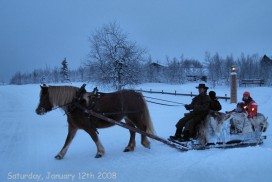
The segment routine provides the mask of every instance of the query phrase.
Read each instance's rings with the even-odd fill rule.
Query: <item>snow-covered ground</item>
[[[265,181],[272,181],[272,125],[265,134],[268,137],[261,146],[231,149],[215,149],[200,151],[181,152],[157,141],[152,140],[152,145],[150,150],[140,146],[140,138],[138,134],[136,151],[129,153],[122,152],[129,140],[129,131],[117,126],[106,129],[99,130],[99,136],[106,150],[106,155],[99,159],[94,158],[97,149],[90,137],[83,131],[79,131],[64,159],[59,161],[54,158],[63,145],[67,132],[66,117],[62,111],[58,110],[53,111],[44,116],[37,116],[34,111],[38,103],[40,85],[25,85],[19,86],[7,85],[0,88],[0,181],[81,181],[92,181],[96,180],[105,181],[172,181],[184,182],[189,181],[214,181],[227,182],[244,181],[248,182]],[[169,107],[148,103],[150,112],[157,135],[164,138],[175,133],[175,124],[183,115],[185,111],[184,107]],[[238,99],[241,100],[241,95],[245,90],[250,91],[252,96],[259,105],[259,111],[268,117],[270,123],[272,116],[271,108],[272,98],[272,88],[264,87],[252,87],[248,88],[240,87],[238,91]],[[197,94],[197,83],[181,85],[151,84],[144,84],[137,86],[137,88],[168,91],[172,92],[187,93],[192,92]],[[164,95],[160,94],[144,94],[150,96],[185,103],[190,103],[192,98],[188,97]],[[230,92],[228,87],[218,87],[209,90],[215,90],[218,96],[224,96]],[[224,111],[233,109],[236,105],[220,99]],[[87,90],[91,91],[94,85],[87,85]],[[81,83],[75,83],[74,86],[81,86]],[[100,91],[108,91],[101,88]],[[67,179],[57,179],[58,178],[69,178]]]

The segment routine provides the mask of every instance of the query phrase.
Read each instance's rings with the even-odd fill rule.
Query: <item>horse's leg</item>
[[[103,156],[105,154],[105,150],[102,144],[99,139],[97,134],[95,130],[91,129],[89,129],[89,126],[88,128],[84,128],[85,131],[90,135],[92,139],[95,143],[97,148],[97,152],[95,156],[95,158],[99,158]]]
[[[141,144],[146,148],[150,149],[151,147],[150,146],[150,142],[147,137],[147,136],[142,134],[141,137]],[[142,126],[142,128],[139,128],[142,130],[146,132],[146,126]]]
[[[139,118],[138,114],[136,117],[129,117],[134,119],[130,119],[128,120],[136,125],[136,127],[145,132],[147,132],[147,126],[144,124],[142,122],[143,119]],[[145,148],[149,148],[150,150],[150,142],[147,137],[147,136],[142,134],[141,137],[141,143]],[[134,134],[134,140],[135,138],[135,132]]]
[[[128,144],[124,150],[124,152],[134,151],[134,149],[136,145],[135,139],[135,135],[136,135],[134,131],[129,130],[130,134],[130,139]],[[130,126],[132,127],[136,127],[132,124],[131,120],[130,120],[127,118],[125,118],[126,123]]]
[[[55,158],[60,160],[61,158],[62,160],[65,155],[73,139],[77,132],[78,128],[75,127],[70,124],[69,123],[68,130],[68,134],[64,145],[60,152],[55,156]]]

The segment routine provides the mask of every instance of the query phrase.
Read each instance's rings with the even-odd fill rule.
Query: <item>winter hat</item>
[[[237,108],[238,106],[243,107],[244,103],[243,105],[243,102],[239,102],[238,104],[237,102]]]
[[[250,97],[250,93],[247,91],[246,90],[243,94],[243,97]]]
[[[214,91],[210,91],[209,94],[210,98],[215,99],[216,97],[216,93]]]

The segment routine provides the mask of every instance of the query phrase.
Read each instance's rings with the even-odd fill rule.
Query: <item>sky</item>
[[[213,54],[218,53],[222,56],[232,55],[237,58],[243,53],[247,55],[255,54],[272,56],[272,26],[271,22],[272,16],[272,0],[266,0],[173,0],[76,0],[0,0],[0,82],[9,82],[11,76],[18,72],[31,72],[35,69],[50,67],[60,67],[62,59],[66,58],[70,69],[76,69],[87,60],[90,49],[89,38],[94,31],[109,23],[116,21],[121,27],[124,32],[128,34],[128,39],[135,42],[141,47],[147,49],[149,55],[155,60],[162,63],[167,57],[180,57],[196,59],[200,61],[204,61],[205,51]]]

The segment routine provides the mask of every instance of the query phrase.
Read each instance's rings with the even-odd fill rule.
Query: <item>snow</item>
[[[61,110],[52,111],[43,116],[36,115],[34,111],[38,104],[40,85],[24,85],[20,86],[6,85],[0,87],[0,126],[1,130],[0,135],[0,181],[93,181],[97,180],[126,181],[180,181],[184,182],[189,181],[210,181],[230,182],[241,181],[253,182],[260,181],[272,181],[272,150],[271,125],[265,134],[267,138],[261,146],[231,149],[215,149],[200,151],[181,152],[157,141],[151,140],[151,149],[147,149],[140,145],[140,135],[136,137],[137,146],[134,152],[128,153],[122,152],[128,142],[129,132],[123,128],[117,126],[105,129],[99,130],[99,136],[106,151],[106,155],[99,159],[94,158],[96,151],[95,145],[89,136],[83,131],[79,131],[63,160],[56,160],[54,157],[62,147],[67,133],[67,126],[66,117]],[[186,111],[183,107],[169,107],[148,103],[151,116],[157,135],[164,138],[174,134],[176,122],[181,118]],[[270,105],[272,101],[272,88],[266,87],[238,87],[238,100],[241,100],[242,93],[247,90],[259,105],[259,111],[271,120],[272,116]],[[147,83],[137,86],[136,89],[160,91],[162,90],[171,92],[190,93],[197,94],[196,83],[176,85]],[[157,94],[143,94],[148,96],[185,103],[190,103],[192,98],[188,97]],[[216,91],[218,96],[224,96],[230,92],[230,87],[221,87],[209,88]],[[224,112],[233,109],[236,105],[220,99]],[[86,89],[91,91],[95,86],[88,84]],[[73,83],[72,84],[80,87],[83,83]],[[104,89],[100,87],[100,91],[109,91]]]

